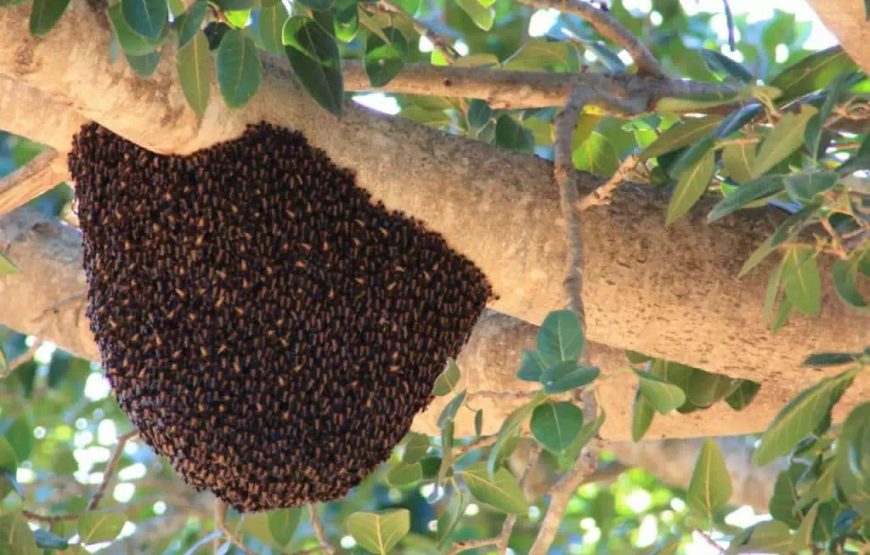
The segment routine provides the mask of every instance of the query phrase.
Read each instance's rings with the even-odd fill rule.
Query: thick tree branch
[[[814,9],[828,29],[835,34],[845,50],[849,55],[866,73],[870,74],[870,49],[868,45],[870,41],[870,24],[865,13],[865,7],[861,0],[809,0],[809,4]]]
[[[519,0],[523,3],[542,9],[554,9],[573,14],[585,20],[602,36],[625,49],[633,59],[640,73],[655,76],[664,76],[663,71],[657,60],[646,46],[632,33],[608,13],[582,0]]]
[[[4,178],[0,179],[0,216],[9,212],[53,188],[67,178],[68,174],[65,157],[53,150],[49,150],[38,155],[30,162]]]

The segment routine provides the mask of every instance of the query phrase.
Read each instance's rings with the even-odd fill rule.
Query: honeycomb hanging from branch
[[[68,164],[75,180],[89,289],[88,315],[116,398],[148,444],[167,458],[185,481],[198,488],[208,488],[238,510],[255,511],[341,498],[383,461],[409,429],[413,417],[430,403],[432,386],[447,358],[458,354],[492,292],[486,278],[472,262],[450,249],[442,237],[409,218],[373,202],[349,171],[336,167],[323,152],[308,145],[303,135],[266,124],[251,126],[242,137],[184,157],[155,155],[92,123],[77,134]]]

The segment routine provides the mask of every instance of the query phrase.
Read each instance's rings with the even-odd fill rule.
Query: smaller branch
[[[827,217],[820,217],[820,223],[830,237],[831,241],[831,247],[840,259],[844,260],[848,259],[849,255],[842,243],[841,239]]]
[[[232,531],[227,527],[226,520],[227,508],[226,504],[219,500],[215,511],[216,515],[216,527],[223,535],[226,540],[234,545],[247,555],[259,555],[244,544],[241,538],[236,537]]]
[[[136,436],[138,432],[135,430],[120,436],[111,458],[104,473],[103,478],[88,506],[87,510],[90,511],[96,510],[108,486],[111,481],[119,463],[124,448],[128,440]]]
[[[451,63],[455,62],[459,57],[458,53],[449,41],[439,35],[426,25],[415,18],[392,0],[378,0],[376,7],[382,12],[396,14],[405,19],[411,24],[416,32],[430,41],[437,50]]]
[[[454,449],[454,459],[457,459],[476,449],[488,447],[494,444],[497,439],[497,435],[491,435],[487,436],[483,436],[466,445],[458,447]]]
[[[637,155],[630,155],[624,159],[615,172],[609,180],[581,199],[575,205],[577,210],[583,211],[591,207],[608,203],[612,193],[625,179],[627,175],[635,169],[639,161]]]
[[[53,150],[48,150],[37,155],[32,161],[0,180],[0,215],[4,215],[53,188],[67,179],[68,175],[64,156]]]
[[[573,14],[587,21],[600,35],[625,49],[633,59],[638,68],[638,73],[658,77],[663,77],[664,73],[659,63],[648,48],[632,33],[607,12],[599,9],[593,5],[582,1],[556,0],[520,0],[522,3],[539,8],[548,9],[554,9]]]
[[[709,545],[715,549],[719,554],[725,553],[725,549],[717,543],[706,533],[701,530],[696,528],[694,531],[697,534]]]
[[[49,516],[41,515],[28,510],[22,510],[22,515],[30,520],[42,522],[50,524],[63,521],[77,520],[81,515],[75,514],[53,515]]]
[[[38,339],[27,349],[28,350],[11,361],[7,363],[6,369],[5,373],[0,374],[0,379],[1,379],[12,372],[18,367],[27,362],[31,359],[42,344],[42,340]]]
[[[321,521],[317,513],[316,506],[314,503],[308,505],[310,521],[316,538],[317,538],[320,543],[319,550],[328,553],[334,553],[334,549],[330,545]]]

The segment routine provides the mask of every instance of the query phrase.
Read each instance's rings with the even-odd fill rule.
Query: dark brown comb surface
[[[449,357],[457,355],[491,293],[485,277],[472,262],[450,249],[442,238],[411,219],[373,203],[350,172],[336,167],[323,152],[308,145],[302,134],[264,124],[250,127],[242,137],[184,157],[155,155],[92,123],[79,132],[68,161],[76,186],[89,290],[88,316],[102,354],[104,366],[120,404],[147,442],[192,486],[208,488],[237,509],[250,511],[292,506],[342,497],[381,463],[409,429],[413,417],[428,404],[433,383]]]

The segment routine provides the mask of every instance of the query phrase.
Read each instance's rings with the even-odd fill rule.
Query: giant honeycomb
[[[186,482],[199,489],[208,489],[239,511],[257,511],[340,498],[374,470],[408,431],[413,417],[430,403],[432,386],[448,358],[457,356],[492,292],[486,278],[477,267],[417,221],[374,202],[350,171],[337,167],[322,151],[309,145],[302,134],[267,124],[251,125],[242,137],[184,157],[153,154],[97,125],[89,123],[76,135],[68,163],[75,182],[88,286],[88,314],[108,378],[119,403],[146,442],[167,459]]]

